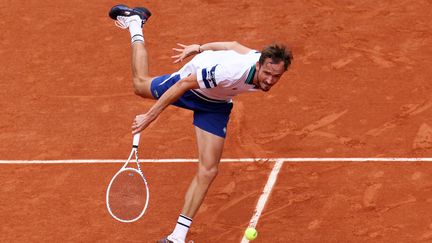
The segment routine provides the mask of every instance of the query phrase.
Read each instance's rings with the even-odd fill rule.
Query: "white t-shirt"
[[[208,100],[230,101],[235,95],[246,92],[257,91],[256,86],[252,84],[252,80],[255,73],[255,64],[259,59],[261,54],[257,51],[253,50],[246,54],[240,54],[234,51],[231,50],[227,51],[205,51],[197,55],[177,72],[181,78],[187,77],[191,74],[196,74],[200,89],[191,90],[196,93],[202,98],[211,98]]]

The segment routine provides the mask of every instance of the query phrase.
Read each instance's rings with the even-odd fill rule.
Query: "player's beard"
[[[255,87],[265,92],[268,92],[271,88],[271,86],[267,84],[265,84],[265,82],[260,79],[260,71],[262,70],[258,69],[257,70],[257,74]]]
[[[258,88],[265,92],[268,92],[271,88],[273,86],[271,86],[267,84],[264,83],[266,82],[259,80],[261,79],[257,78]]]

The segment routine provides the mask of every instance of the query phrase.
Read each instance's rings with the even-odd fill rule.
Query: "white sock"
[[[192,219],[188,217],[181,214],[180,215],[174,230],[171,235],[175,238],[178,239],[185,240],[190,226],[192,222]]]
[[[129,29],[131,38],[131,42],[133,43],[137,41],[142,42],[144,42],[143,32],[141,26],[141,21],[131,21],[129,25]]]

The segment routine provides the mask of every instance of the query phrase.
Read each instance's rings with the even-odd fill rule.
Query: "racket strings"
[[[145,208],[147,197],[146,185],[140,172],[136,170],[129,169],[123,171],[116,176],[109,190],[108,206],[110,207],[111,211],[114,215],[120,219],[125,220],[132,220],[140,216]]]

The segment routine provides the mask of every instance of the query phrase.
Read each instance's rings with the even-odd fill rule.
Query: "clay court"
[[[188,44],[235,40],[258,51],[267,44],[279,42],[289,45],[294,52],[294,62],[290,69],[270,92],[239,95],[234,102],[223,158],[234,160],[221,163],[219,174],[193,223],[188,239],[196,243],[240,242],[275,163],[284,161],[257,225],[259,235],[255,242],[432,242],[432,25],[430,0],[386,1],[287,1],[169,0],[165,1],[127,1],[128,6],[147,6],[154,14],[144,28],[146,44],[149,51],[150,73],[156,75],[171,73],[182,66],[171,62],[172,48],[178,43]],[[183,203],[183,196],[195,172],[197,152],[191,111],[170,107],[141,135],[140,156],[148,162],[142,165],[150,185],[151,197],[148,211],[139,221],[129,224],[117,222],[108,214],[105,204],[105,190],[112,176],[122,164],[116,161],[126,159],[131,147],[131,123],[136,115],[146,112],[154,102],[134,96],[131,80],[129,35],[115,27],[107,12],[116,1],[30,1],[3,1],[0,5],[0,57],[0,161],[0,242],[154,242],[172,230]],[[156,162],[160,159],[179,162]],[[295,158],[311,158],[305,162]],[[253,159],[243,163],[238,159]],[[356,162],[349,158],[363,158]]]

